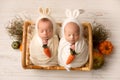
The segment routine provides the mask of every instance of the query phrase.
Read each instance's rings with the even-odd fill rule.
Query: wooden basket
[[[25,21],[23,27],[23,43],[22,44],[23,48],[22,53],[22,67],[26,69],[40,69],[44,70],[42,69],[47,70],[65,70],[65,68],[60,66],[57,66],[43,67],[31,64],[31,62],[29,58],[30,57],[29,50],[30,36],[31,29],[31,25],[35,25],[30,21]],[[71,70],[75,70],[90,71],[92,68],[93,61],[92,54],[92,50],[93,46],[92,41],[92,31],[91,24],[87,22],[81,24],[83,25],[83,26],[86,34],[89,48],[89,60],[88,61],[84,66],[76,68],[71,68]],[[61,23],[56,23],[59,25],[61,25]]]

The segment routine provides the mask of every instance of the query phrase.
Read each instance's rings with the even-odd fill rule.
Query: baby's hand
[[[43,39],[43,44],[48,44],[48,40],[46,38],[44,41]]]
[[[72,44],[70,48],[73,50],[75,50],[75,44]]]

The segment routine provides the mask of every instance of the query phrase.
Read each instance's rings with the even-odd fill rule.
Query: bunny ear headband
[[[69,18],[77,18],[78,17],[80,13],[78,9],[77,11],[77,9],[72,12],[71,10],[67,9],[66,12],[66,16]]]
[[[35,25],[37,33],[38,31],[38,24],[41,19],[46,18],[50,20],[52,22],[53,26],[53,33],[55,33],[55,31],[56,27],[55,29],[56,25],[54,20],[50,15],[51,11],[50,8],[46,8],[42,9],[44,8],[39,8],[40,14],[40,18],[39,16],[36,22],[36,27]]]
[[[51,10],[48,8],[42,9],[44,8],[40,8],[39,10],[41,15],[50,15]]]
[[[80,30],[80,37],[82,34],[82,28],[80,23],[77,18],[79,17],[80,11],[79,9],[74,9],[76,10],[72,11],[68,9],[67,9],[65,13],[67,17],[67,19],[63,22],[62,29],[62,35],[64,38],[64,29],[67,24],[71,22],[75,23],[79,26]]]
[[[65,13],[67,17],[68,18],[64,21],[63,25],[64,27],[67,23],[72,22],[76,23],[79,27],[79,22],[77,18],[79,17],[80,11],[77,9],[76,9],[73,11],[72,11],[68,9],[67,9]]]

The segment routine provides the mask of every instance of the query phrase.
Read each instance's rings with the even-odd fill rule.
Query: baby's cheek
[[[65,34],[65,38],[68,42],[69,41],[69,37],[66,35]]]
[[[49,34],[48,32],[46,36],[49,38],[51,38],[53,35],[53,33],[49,32]]]
[[[80,39],[80,36],[79,36],[74,39],[77,41]]]

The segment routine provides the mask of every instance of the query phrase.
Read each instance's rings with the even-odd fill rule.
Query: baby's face
[[[73,44],[77,41],[79,40],[80,36],[80,30],[78,25],[72,22],[68,23],[65,27],[65,30],[64,31],[66,40],[70,43]]]
[[[39,21],[38,26],[38,32],[39,36],[42,40],[46,40],[50,39],[53,35],[53,26],[51,22],[49,21]]]

